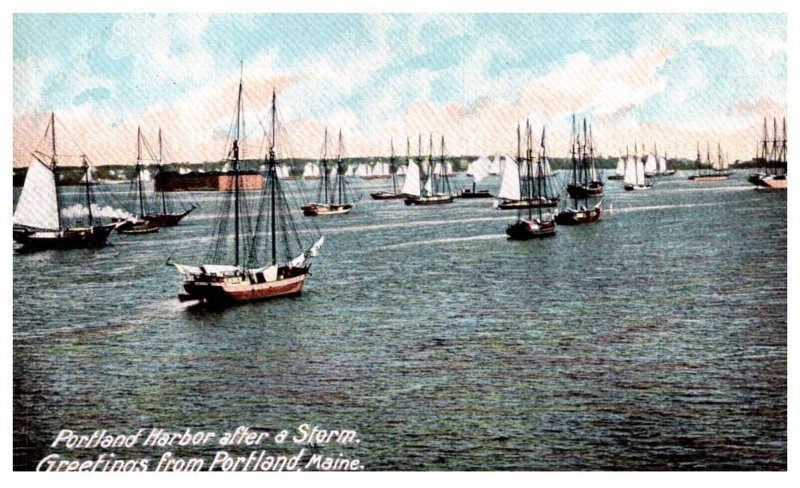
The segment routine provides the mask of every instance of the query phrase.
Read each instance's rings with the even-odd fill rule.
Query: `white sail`
[[[552,176],[553,174],[552,168],[549,159],[545,159],[543,167],[544,172],[544,176]]]
[[[628,157],[625,164],[624,179],[624,183],[634,185],[639,185],[639,182],[637,181],[636,166],[636,159],[632,157]]]
[[[665,157],[662,156],[658,158],[658,173],[663,174],[667,173],[667,162]]]
[[[179,170],[179,174],[188,174],[189,172],[188,168],[184,167],[181,167]]]
[[[644,164],[644,172],[648,174],[654,174],[658,171],[656,158],[653,155],[649,154],[646,157]]]
[[[503,199],[514,200],[521,200],[520,183],[520,178],[518,164],[510,156],[506,156],[503,169],[502,181],[498,197]]]
[[[60,228],[59,224],[58,209],[55,179],[52,170],[35,158],[29,167],[22,190],[13,218],[13,224],[48,230],[56,230]]]
[[[144,168],[141,172],[141,181],[145,182],[150,181],[152,180],[152,176],[149,170]]]
[[[443,174],[443,170],[441,165],[438,161],[434,166],[432,172],[435,175],[439,176]]]
[[[452,164],[449,162],[448,161],[445,165],[445,169],[447,177],[448,176],[453,176],[454,174],[454,170]]]
[[[345,176],[351,177],[355,175],[355,169],[353,165],[349,165],[345,173]]]
[[[407,167],[406,165],[402,165],[398,167],[397,170],[396,174],[401,176],[406,174],[407,172]]]
[[[472,175],[473,179],[476,184],[479,183],[489,175],[491,167],[491,163],[486,157],[482,157],[477,160],[469,164],[468,173]]]
[[[645,183],[645,173],[646,175],[645,167],[645,163],[640,158],[636,163],[636,184],[643,186]]]
[[[432,195],[433,191],[432,184],[432,178],[429,176],[426,181],[424,188],[424,193],[427,195]]]
[[[390,168],[388,163],[376,163],[373,168],[372,173],[373,176],[390,176]]]
[[[615,174],[618,176],[624,176],[625,174],[625,161],[624,159],[620,157],[617,163]]]
[[[404,183],[400,193],[417,196],[420,196],[420,173],[418,165],[414,162],[410,160],[408,167]]]

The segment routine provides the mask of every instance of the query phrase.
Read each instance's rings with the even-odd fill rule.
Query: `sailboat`
[[[309,180],[318,180],[323,178],[322,174],[321,174],[319,166],[314,163],[308,162],[304,167],[302,178]]]
[[[301,177],[291,174],[291,167],[286,164],[281,164],[276,169],[279,179],[284,180],[297,180]]]
[[[506,232],[510,240],[527,240],[535,238],[554,236],[556,231],[556,221],[550,209],[539,204],[535,209],[531,206],[519,211],[517,221],[507,227]],[[528,157],[525,162],[526,166],[526,174],[534,176],[522,184],[522,199],[548,198],[548,190],[546,168],[545,132],[543,128],[539,154],[536,163],[532,163],[531,135],[530,124],[528,124],[526,130],[526,138],[528,142]],[[508,158],[506,164],[510,164]],[[527,219],[524,218],[527,211]]]
[[[710,150],[707,143],[707,150],[706,165],[702,163],[700,151],[698,142],[697,150],[696,169],[698,172],[688,177],[689,180],[696,182],[711,182],[728,180],[732,172],[727,169],[727,162],[723,161],[720,144],[718,147],[718,158],[716,162],[712,164],[710,156]]]
[[[258,204],[254,207],[247,204],[245,193],[240,190],[240,144],[243,104],[243,86],[240,79],[231,148],[228,155],[232,164],[233,188],[225,193],[207,263],[200,266],[181,264],[169,258],[167,264],[174,266],[182,276],[184,292],[178,296],[181,301],[196,301],[214,304],[224,304],[278,297],[300,293],[311,266],[311,258],[317,256],[325,236],[320,237],[309,247],[304,246],[296,228],[277,173],[276,151],[276,97],[273,89],[271,112],[271,129],[267,159],[268,171]],[[247,214],[247,208],[258,208],[258,213],[254,221]],[[278,246],[280,234],[284,253],[279,261]],[[233,234],[231,237],[229,222],[233,216]],[[292,259],[293,251],[298,249],[301,253]]]
[[[411,182],[410,188],[416,187],[416,193],[408,192],[404,201],[406,205],[431,205],[448,203],[452,203],[454,199],[446,169],[445,160],[445,141],[443,135],[441,141],[441,154],[437,169],[433,163],[434,153],[433,139],[431,134],[430,140],[426,183],[420,192],[419,187],[419,174],[418,170],[416,174],[417,182]],[[420,147],[418,161],[422,162],[421,149]],[[410,171],[406,176],[406,180],[413,176]],[[421,146],[421,136],[418,144]]]
[[[63,203],[57,176],[58,164],[58,156],[56,150],[55,116],[52,112],[46,133],[50,133],[52,145],[52,155],[36,151],[32,153],[33,159],[29,167],[18,203],[13,216],[13,239],[29,250],[58,249],[97,247],[105,245],[110,234],[116,224],[102,224],[94,214],[94,203],[88,158],[83,154],[82,159],[83,174],[82,183],[84,195],[79,195],[85,206],[88,220],[81,219],[72,226],[62,214]]]
[[[765,117],[764,122],[764,133],[756,159],[759,165],[759,171],[752,173],[747,180],[758,188],[771,189],[788,189],[786,174],[787,174],[787,143],[786,120],[783,120],[783,130],[781,139],[778,135],[777,124],[777,119],[773,119],[773,136],[770,141],[767,127],[767,122]]]
[[[460,193],[459,198],[465,198],[469,199],[480,198],[492,198],[493,196],[488,189],[477,190],[476,185],[485,179],[490,174],[492,162],[485,157],[479,157],[476,161],[469,163],[466,174],[472,178],[472,188],[466,188]]]
[[[587,123],[585,117],[583,123],[583,136],[584,142],[582,146],[580,141],[580,133],[576,126],[575,114],[573,115],[572,132],[572,147],[573,157],[572,172],[571,179],[567,186],[567,192],[572,198],[579,199],[602,196],[604,192],[604,185],[595,167],[593,148],[593,142],[591,134],[591,128],[587,129]],[[583,149],[576,153],[576,148],[582,148]]]
[[[555,216],[555,220],[558,225],[576,225],[590,223],[598,221],[601,217],[603,212],[602,205],[603,200],[602,198],[591,207],[588,198],[579,199],[577,198],[568,198],[564,200],[564,205]],[[539,156],[540,160],[546,161],[546,151],[544,143],[544,130],[543,128],[541,150]],[[539,168],[543,167],[543,163],[539,163]],[[568,205],[572,199],[572,206]],[[575,157],[575,151],[572,156]]]
[[[657,162],[657,169],[656,176],[671,176],[675,174],[677,170],[668,168],[668,157],[666,151],[663,156],[658,156],[657,147],[654,145]]]
[[[398,192],[397,179],[398,169],[396,165],[396,161],[393,143],[393,140],[390,140],[390,157],[387,170],[391,177],[391,191],[387,190],[371,193],[371,197],[376,200],[400,199],[406,196],[402,193]],[[408,150],[408,139],[407,141],[407,152]],[[382,165],[386,163],[378,163]]]
[[[620,154],[614,173],[607,177],[608,180],[624,180],[625,171],[625,167],[627,156],[624,159]]]
[[[629,157],[626,163],[624,184],[624,188],[626,191],[645,190],[652,188],[652,177],[648,177],[645,171],[645,162],[638,157],[638,148],[636,148],[634,157]]]
[[[353,204],[348,202],[349,189],[347,187],[348,182],[342,160],[342,138],[341,129],[339,133],[337,158],[334,166],[330,167],[327,160],[328,135],[326,127],[324,136],[323,155],[321,160],[322,172],[322,178],[318,191],[317,198],[318,202],[308,204],[300,208],[305,216],[313,216],[343,214],[349,213],[353,209]]]
[[[557,206],[560,199],[559,195],[539,194],[536,190],[535,180],[536,176],[531,170],[533,166],[532,133],[529,121],[525,129],[526,148],[524,156],[522,152],[522,139],[521,128],[519,123],[517,129],[517,162],[507,155],[505,156],[500,191],[498,195],[499,200],[495,206],[502,210],[510,210],[542,207],[547,208],[552,208]],[[553,176],[548,159],[543,159],[542,164],[542,178]]]

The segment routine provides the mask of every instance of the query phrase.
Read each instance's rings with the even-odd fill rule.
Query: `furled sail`
[[[520,177],[518,164],[509,156],[505,156],[505,160],[503,169],[501,186],[498,196],[500,198],[511,200],[521,200],[520,183]]]
[[[13,224],[44,230],[58,230],[60,227],[59,223],[58,208],[55,179],[52,170],[36,158],[29,167],[20,197],[13,218]]]
[[[400,193],[409,195],[420,196],[420,173],[418,165],[414,162],[410,160],[408,167],[404,183]]]

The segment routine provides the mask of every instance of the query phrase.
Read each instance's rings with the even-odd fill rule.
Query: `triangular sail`
[[[44,230],[60,230],[55,177],[51,169],[36,158],[29,167],[22,190],[13,218],[13,224]]]
[[[616,168],[615,173],[618,176],[624,176],[625,174],[625,165],[626,167],[625,161],[623,158],[619,158]]]
[[[407,171],[404,183],[400,193],[416,196],[420,196],[420,173],[418,165],[414,161],[410,161],[408,165]]]
[[[518,201],[521,200],[520,181],[520,177],[518,164],[509,156],[505,156],[505,162],[503,168],[502,180],[500,190],[498,197],[505,199]]]
[[[636,159],[632,157],[628,157],[625,164],[624,181],[626,184],[637,185],[639,184],[637,180]]]

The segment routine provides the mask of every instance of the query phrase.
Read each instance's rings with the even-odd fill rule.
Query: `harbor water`
[[[617,180],[606,183],[605,216],[596,224],[559,228],[554,238],[522,242],[507,241],[504,232],[516,213],[492,209],[491,200],[458,200],[450,205],[407,207],[402,200],[374,201],[367,195],[387,182],[361,182],[364,198],[349,215],[316,218],[326,241],[300,296],[212,310],[197,309],[178,301],[180,277],[166,259],[197,265],[209,246],[219,193],[193,193],[200,207],[178,226],[147,235],[111,235],[111,245],[100,249],[14,253],[13,300],[14,468],[33,470],[44,455],[68,451],[49,447],[59,430],[128,432],[143,428],[230,430],[242,425],[273,431],[306,423],[328,429],[356,429],[360,444],[315,446],[314,452],[356,458],[370,470],[785,470],[787,451],[787,194],[755,191],[740,171],[725,182],[693,183],[681,171],[647,191],[624,192]],[[174,448],[175,455],[211,457],[218,447]],[[139,447],[125,452],[158,457],[164,451]],[[272,447],[269,452],[290,455],[298,449]]]

